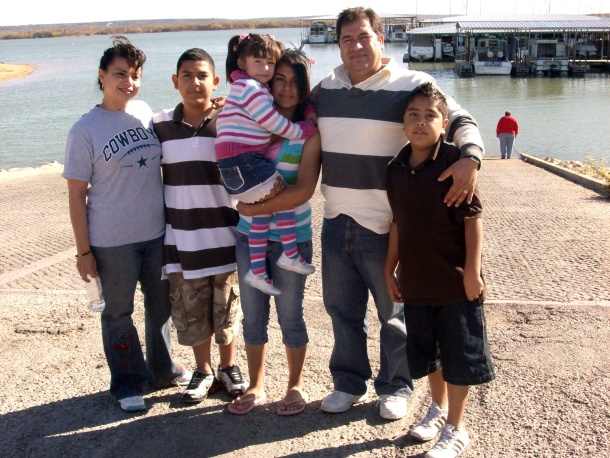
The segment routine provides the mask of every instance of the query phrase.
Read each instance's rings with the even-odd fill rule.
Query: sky
[[[148,19],[190,19],[209,18],[244,19],[266,17],[294,17],[326,15],[336,16],[342,9],[355,6],[373,6],[377,13],[418,14],[460,14],[483,15],[502,14],[589,14],[610,13],[610,0],[377,0],[366,3],[357,1],[327,0],[288,0],[268,2],[269,8],[261,8],[261,3],[251,0],[210,1],[178,3],[167,1],[152,2],[148,0],[106,0],[97,4],[81,0],[29,0],[25,2],[12,2],[11,8],[3,7],[0,17],[0,26],[89,22],[109,22],[121,20]]]

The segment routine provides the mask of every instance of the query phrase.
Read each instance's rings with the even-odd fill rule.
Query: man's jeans
[[[154,240],[114,247],[92,247],[101,281],[106,306],[101,315],[103,345],[111,375],[110,393],[117,399],[144,394],[149,382],[158,387],[169,385],[174,378],[181,375],[182,369],[174,363],[170,355],[170,322],[171,306],[169,300],[168,280],[161,280],[161,272],[163,256],[163,237]],[[133,323],[134,297],[138,280],[144,296],[145,320],[146,361],[145,363],[137,331]]]
[[[512,153],[513,145],[515,139],[515,135],[511,133],[500,133],[499,136],[500,146],[501,158],[506,158],[504,157],[510,158]]]
[[[374,384],[377,395],[390,394],[405,397],[411,394],[413,387],[406,359],[406,329],[402,304],[393,304],[386,287],[384,271],[389,235],[381,235],[362,227],[349,216],[340,215],[332,219],[324,219],[322,231],[322,271],[324,304],[332,322],[334,337],[334,345],[329,366],[334,382],[334,389],[354,395],[363,395],[367,389],[366,384],[372,373],[367,353],[368,320],[367,305],[370,290],[373,296],[381,325],[380,340],[380,369]]]

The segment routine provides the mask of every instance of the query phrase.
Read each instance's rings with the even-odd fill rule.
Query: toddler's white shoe
[[[314,273],[315,269],[314,265],[308,264],[299,254],[296,258],[292,259],[287,256],[284,251],[276,263],[276,265],[283,269],[295,272],[300,274],[307,275]]]
[[[245,283],[269,295],[276,296],[281,294],[280,290],[274,286],[272,282],[266,274],[256,275],[250,269],[244,278]]]

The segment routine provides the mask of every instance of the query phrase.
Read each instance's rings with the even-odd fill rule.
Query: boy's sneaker
[[[430,451],[425,456],[425,458],[456,458],[461,454],[470,442],[469,436],[465,428],[459,429],[448,423],[442,428],[440,437],[438,441]]]
[[[274,296],[280,295],[281,291],[273,285],[272,281],[269,278],[266,273],[259,275],[254,274],[251,269],[244,277],[245,283],[269,295]]]
[[[301,274],[305,275],[309,275],[315,272],[315,268],[313,265],[309,264],[299,255],[296,258],[292,259],[287,256],[284,251],[276,263],[278,267]]]
[[[439,407],[437,403],[433,401],[424,418],[416,424],[410,433],[411,436],[421,441],[428,441],[434,438],[446,423],[448,411]]]
[[[146,408],[144,400],[142,396],[130,396],[132,397],[127,397],[119,400],[120,406],[123,411],[130,412],[145,410]]]
[[[196,403],[204,400],[207,396],[210,388],[214,382],[215,378],[213,372],[204,372],[197,369],[193,374],[189,384],[183,393],[182,397],[185,402],[192,403]]]
[[[218,381],[220,382],[231,396],[235,397],[243,395],[249,386],[248,382],[244,380],[240,370],[238,366],[234,365],[222,369],[218,366],[218,371],[216,376]]]

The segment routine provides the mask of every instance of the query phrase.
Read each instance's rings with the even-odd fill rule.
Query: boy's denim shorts
[[[259,153],[245,153],[232,157],[218,160],[218,168],[221,175],[223,184],[228,193],[232,195],[242,202],[247,203],[252,203],[257,202],[264,198],[272,189],[279,174],[274,165],[266,159]]]
[[[495,379],[495,375],[487,339],[485,314],[483,304],[479,304],[477,300],[467,301],[444,306],[416,306],[405,304],[404,311],[407,330],[407,359],[412,379],[421,378],[442,369],[444,380],[448,383],[462,386],[483,384]]]

